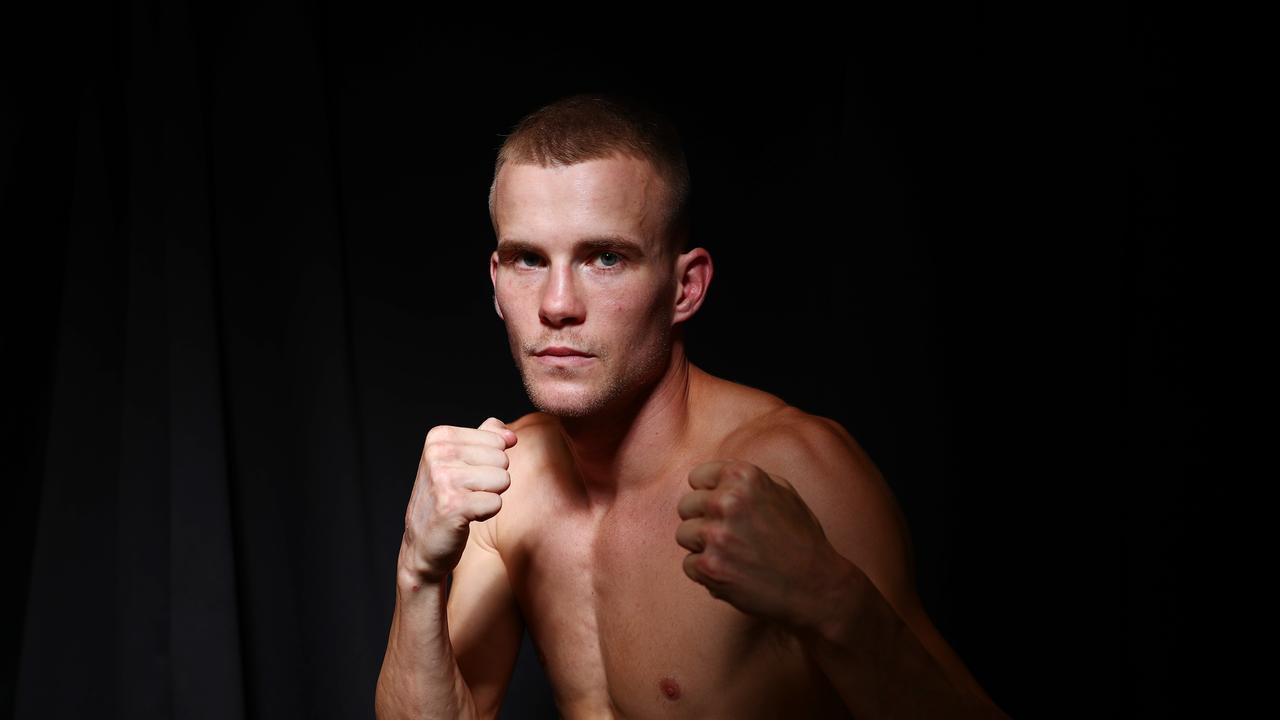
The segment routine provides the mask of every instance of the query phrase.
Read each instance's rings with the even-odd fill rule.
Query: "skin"
[[[840,424],[791,407],[776,396],[710,375],[687,361],[682,326],[703,303],[713,274],[711,256],[700,247],[678,255],[663,248],[661,220],[666,187],[647,161],[616,156],[565,167],[505,166],[495,188],[498,245],[489,262],[496,310],[505,323],[516,366],[537,410],[506,426],[492,418],[471,435],[506,453],[508,474],[498,483],[501,510],[471,526],[442,619],[458,673],[447,677],[463,714],[496,716],[526,622],[564,717],[701,717],[858,716],[1003,717],[930,622],[916,595],[908,532],[894,498],[873,463]],[[595,356],[574,366],[556,366],[533,355],[548,345],[569,345]],[[422,590],[424,573],[402,573],[400,605]],[[592,245],[601,238],[621,239],[633,247]],[[390,645],[383,676],[398,651]],[[395,706],[381,690],[379,708]]]

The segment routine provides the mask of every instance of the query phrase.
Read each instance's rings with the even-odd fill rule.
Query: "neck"
[[[560,425],[589,498],[594,502],[610,503],[621,492],[641,489],[664,477],[667,463],[675,461],[689,442],[691,430],[690,421],[697,396],[705,381],[705,373],[689,363],[681,341],[673,343],[670,364],[655,384],[641,389],[637,395],[603,413],[583,418],[560,418]]]

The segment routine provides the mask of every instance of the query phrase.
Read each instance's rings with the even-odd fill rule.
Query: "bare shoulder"
[[[887,492],[887,485],[869,456],[843,425],[832,419],[810,413],[787,403],[777,396],[755,388],[709,376],[718,397],[716,416],[737,418],[717,446],[720,459],[739,459],[758,466],[769,473],[784,476],[807,500],[809,494],[847,496],[862,486],[863,490],[880,488]]]
[[[509,462],[507,469],[511,479],[510,487],[502,494],[502,510],[486,522],[485,531],[489,534],[499,552],[517,540],[529,523],[530,518],[535,517],[547,501],[547,481],[561,476],[553,469],[561,460],[563,441],[556,418],[540,412],[531,412],[506,425],[517,434],[517,443],[506,450]]]
[[[807,501],[810,495],[848,494],[859,486],[887,488],[878,470],[867,454],[847,430],[835,420],[806,412],[765,391],[717,377],[695,368],[700,384],[707,389],[702,393],[709,399],[703,411],[719,420],[720,434],[708,447],[715,447],[716,459],[738,459],[756,465],[771,475],[781,475],[791,482]]]
[[[893,493],[871,458],[841,423],[785,404],[741,428],[722,449],[726,459],[743,460],[759,467],[775,479],[782,479],[792,486],[818,518],[829,540],[837,550],[864,570],[893,602],[914,602],[914,565],[906,520]]]
[[[545,453],[553,439],[558,439],[559,435],[558,427],[556,418],[541,412],[530,412],[507,424],[508,428],[516,432],[518,440],[516,445],[508,449],[509,454],[517,455],[523,458],[528,458]]]
[[[760,462],[766,463],[785,475],[788,470],[803,470],[812,475],[816,470],[824,481],[848,480],[849,474],[880,476],[863,449],[846,429],[835,420],[807,412],[780,401],[774,406],[745,422],[726,438],[721,450],[729,457],[747,461],[769,470]]]

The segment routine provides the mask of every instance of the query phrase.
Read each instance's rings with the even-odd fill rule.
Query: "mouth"
[[[536,352],[535,356],[541,363],[557,367],[576,367],[588,364],[594,360],[595,356],[571,347],[561,346],[551,346]]]
[[[547,356],[566,357],[571,356],[592,357],[589,353],[565,346],[550,346],[539,351],[534,355],[543,356]]]

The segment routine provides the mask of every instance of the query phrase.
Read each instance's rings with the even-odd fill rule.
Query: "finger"
[[[492,447],[498,450],[504,450],[511,446],[502,433],[487,429],[450,426],[442,429],[435,439],[439,442],[457,445],[479,445]]]
[[[700,464],[690,472],[688,479],[690,486],[696,489],[714,489],[718,484],[721,470],[727,461],[711,461]]]
[[[496,434],[504,441],[505,445],[502,449],[505,449],[515,445],[518,439],[516,433],[509,428],[502,421],[495,417],[490,417],[481,424],[478,429],[487,431]]]
[[[706,503],[711,494],[711,490],[695,490],[685,494],[678,502],[677,508],[678,513],[682,520],[687,520],[691,518],[702,516],[706,514]]]
[[[495,467],[483,466],[474,466],[468,469],[460,484],[464,489],[492,493],[501,493],[508,489],[510,482],[510,475],[506,470]]]
[[[704,577],[701,572],[697,569],[696,564],[699,553],[692,553],[685,556],[682,562],[683,572],[692,580],[701,584],[704,584]]]
[[[462,516],[471,521],[483,521],[497,514],[502,507],[502,500],[500,495],[488,492],[474,492],[468,494],[462,508]]]
[[[472,466],[488,466],[509,469],[510,459],[506,452],[490,445],[464,444],[454,446],[455,459],[452,464],[460,462]]]
[[[703,553],[692,553],[685,556],[682,563],[683,570],[690,579],[706,587],[713,597],[722,598],[722,584],[703,572],[699,565],[703,558]]]
[[[693,518],[684,521],[677,527],[676,540],[678,544],[694,553],[701,553],[705,548],[705,540],[703,535],[704,527],[708,521],[702,518]]]
[[[502,435],[491,430],[485,429],[441,425],[432,428],[427,436],[424,451],[432,445],[451,445],[474,444],[491,446],[499,450],[505,450],[509,445]]]

